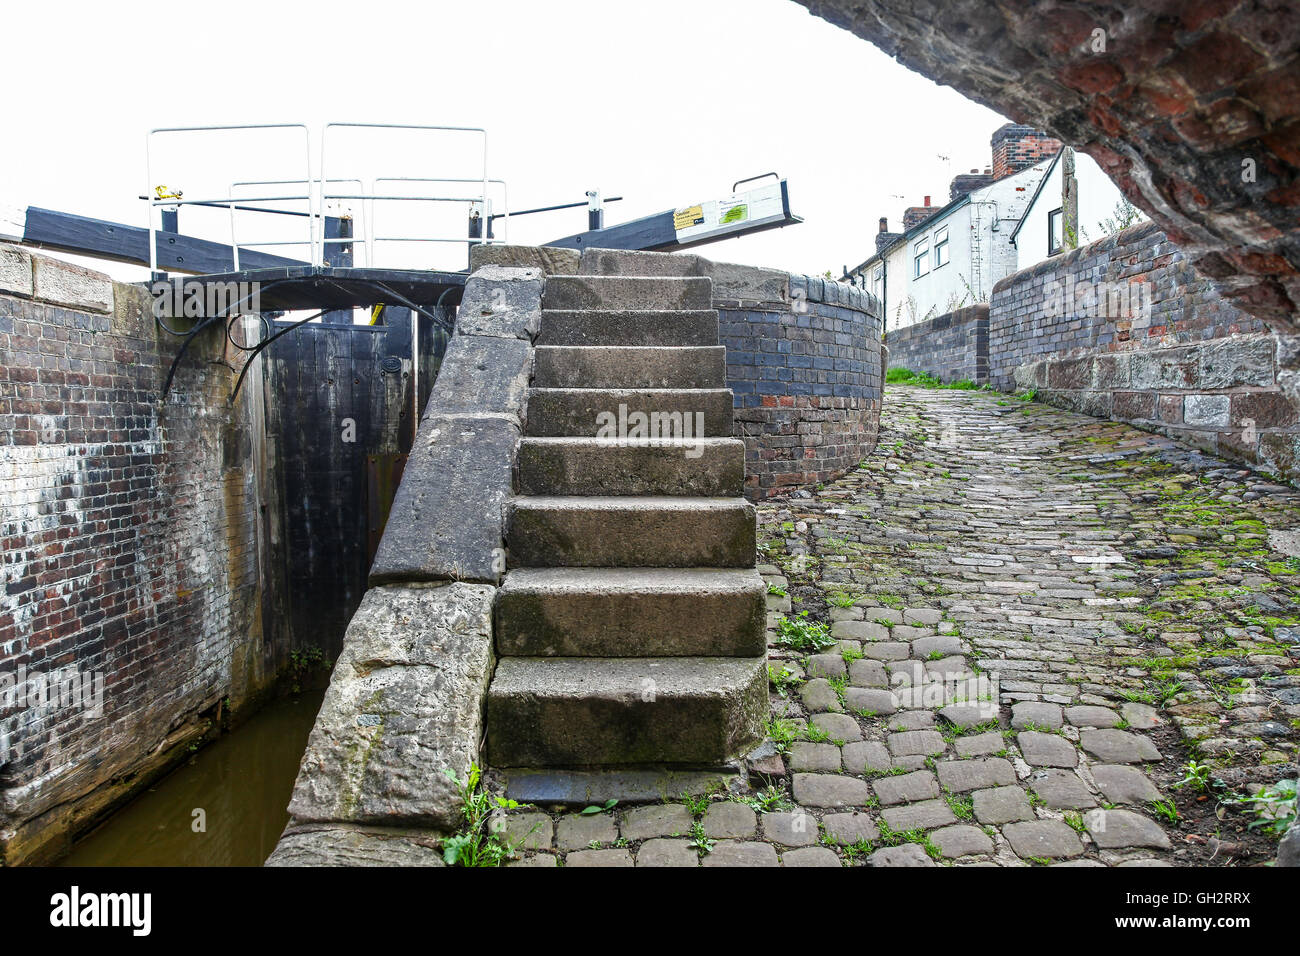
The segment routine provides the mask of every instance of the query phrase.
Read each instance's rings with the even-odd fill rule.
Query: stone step
[[[519,443],[516,490],[523,495],[677,495],[715,497],[739,496],[744,493],[744,442],[730,438],[675,438],[644,441],[615,438],[571,437],[527,438]]]
[[[550,310],[542,312],[540,330],[536,345],[677,346],[716,346],[720,343],[718,315],[715,310],[663,310],[655,309],[625,310],[594,309],[590,310]]]
[[[535,349],[533,386],[540,388],[717,389],[725,386],[725,347],[542,346]]]
[[[705,271],[705,262],[698,256],[690,254],[587,248],[582,251],[578,273],[585,275],[672,276],[701,276],[709,274]]]
[[[513,498],[508,507],[507,538],[510,567],[681,567],[749,568],[754,566],[756,542],[755,508],[744,498],[614,497],[540,496]]]
[[[647,277],[579,275],[575,276],[550,276],[546,279],[542,299],[542,308],[564,310],[587,309],[638,309],[707,310],[712,308],[712,281],[706,277]]]
[[[487,759],[493,767],[584,767],[658,764],[714,766],[744,754],[760,737],[768,706],[766,658],[671,657],[603,659],[597,658],[501,658],[487,696]]]
[[[627,434],[638,422],[636,415],[657,416],[661,424],[665,416],[689,416],[695,433],[710,437],[730,437],[733,424],[733,397],[730,389],[563,389],[535,388],[530,390],[527,402],[526,434],[539,437],[594,436],[607,424],[617,428],[619,434]]]
[[[503,774],[506,798],[534,805],[564,805],[579,809],[613,800],[624,807],[637,804],[662,804],[665,795],[745,794],[750,790],[747,775],[733,766],[702,770],[687,767],[613,768],[607,769],[513,768]]]
[[[759,656],[766,651],[765,620],[766,588],[760,575],[753,569],[581,568],[522,568],[509,572],[498,594],[494,618],[497,653],[503,657],[552,657]]]

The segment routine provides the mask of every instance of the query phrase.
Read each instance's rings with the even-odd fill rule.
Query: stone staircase
[[[767,707],[764,624],[765,590],[755,566],[755,512],[743,497],[744,443],[731,437],[732,404],[709,277],[673,274],[691,261],[667,255],[604,252],[584,255],[582,275],[547,278],[526,421],[507,526],[509,565],[495,608],[496,670],[487,699],[487,758],[492,767],[582,771],[655,767],[704,768],[725,766],[758,741]],[[639,413],[689,425],[648,441],[634,431]]]

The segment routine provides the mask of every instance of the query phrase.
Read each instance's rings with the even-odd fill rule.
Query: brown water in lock
[[[270,704],[244,724],[193,754],[189,760],[128,803],[82,840],[59,863],[64,866],[260,866],[274,848],[288,820],[287,806],[307,739],[323,697],[323,690],[306,693]],[[195,808],[206,812],[206,832],[194,832]]]

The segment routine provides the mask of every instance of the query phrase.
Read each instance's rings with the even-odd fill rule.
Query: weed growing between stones
[[[326,658],[324,653],[318,646],[291,651],[288,672],[288,676],[291,686],[291,692],[297,694],[301,692],[303,684],[314,674],[327,675],[333,670],[333,661]]]
[[[792,808],[793,804],[783,789],[775,785],[770,785],[751,796],[743,798],[737,798],[737,802],[743,803],[759,814],[788,810]]]
[[[792,744],[800,738],[801,732],[798,724],[787,718],[771,718],[766,721],[765,730],[766,736],[773,742],[779,754],[784,755],[789,753]]]
[[[913,843],[921,847],[932,859],[939,860],[943,856],[940,848],[932,842],[928,833],[921,829],[915,828],[902,831],[894,831],[885,820],[881,819],[877,824],[879,833],[879,845],[888,847],[897,846],[907,843]]]
[[[1158,818],[1163,820],[1171,826],[1176,825],[1179,819],[1179,813],[1173,801],[1151,801],[1150,807],[1154,815]]]
[[[887,384],[900,384],[924,388],[963,390],[978,390],[982,387],[969,379],[958,380],[950,383],[944,383],[939,379],[927,372],[917,372],[904,368],[894,368],[887,371],[885,380]]]
[[[787,616],[781,617],[778,623],[778,643],[796,650],[811,651],[821,651],[835,645],[837,641],[831,637],[829,628],[826,624],[809,620],[807,611],[802,611],[795,619]]]
[[[520,808],[524,806],[516,801],[490,794],[479,788],[483,772],[476,764],[472,764],[464,781],[449,768],[444,772],[456,784],[462,803],[462,826],[459,832],[443,841],[443,859],[448,866],[479,867],[499,867],[512,856],[512,849],[500,830],[492,826],[494,815],[502,811]]]
[[[790,691],[799,687],[804,681],[793,671],[785,665],[778,662],[776,665],[769,663],[768,668],[769,681],[772,689],[783,698],[788,698]]]
[[[1283,780],[1272,786],[1263,788],[1253,795],[1222,801],[1228,804],[1241,806],[1256,818],[1248,825],[1250,829],[1260,829],[1271,835],[1279,837],[1298,821],[1297,798],[1297,780]]]

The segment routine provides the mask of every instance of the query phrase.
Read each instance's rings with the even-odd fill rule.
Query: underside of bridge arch
[[[815,14],[868,40],[906,66],[1014,119],[1046,130],[1094,157],[1135,205],[1146,211],[1236,305],[1283,333],[1300,331],[1300,7],[1287,0],[1147,0],[1143,3],[1042,0],[796,0]]]

